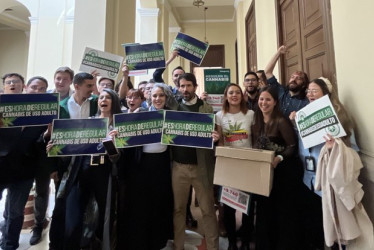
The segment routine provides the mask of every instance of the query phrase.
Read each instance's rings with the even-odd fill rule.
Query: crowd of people
[[[169,240],[173,240],[173,248],[179,250],[184,249],[186,227],[196,227],[197,223],[190,210],[193,188],[202,216],[201,225],[208,250],[219,250],[219,236],[228,237],[228,250],[249,250],[253,241],[256,250],[295,249],[311,250],[324,249],[325,244],[333,249],[344,249],[348,246],[355,246],[359,249],[373,249],[373,227],[361,203],[363,192],[357,178],[361,167],[350,117],[339,100],[335,90],[327,78],[310,80],[305,72],[297,71],[292,74],[287,84],[281,85],[273,75],[273,70],[280,56],[288,50],[282,45],[262,71],[245,73],[243,85],[230,83],[225,89],[222,110],[215,115],[215,129],[212,133],[212,139],[216,146],[242,147],[271,150],[275,152],[271,165],[274,169],[273,187],[269,197],[251,194],[248,214],[242,214],[241,227],[236,231],[236,209],[218,202],[217,195],[219,187],[213,185],[215,159],[214,150],[179,146],[169,146],[157,143],[117,150],[118,154],[86,155],[53,158],[46,155],[53,145],[51,138],[51,125],[26,127],[0,128],[0,200],[3,190],[7,190],[3,219],[0,223],[1,238],[0,247],[7,250],[17,249],[24,216],[24,209],[31,187],[35,181],[35,224],[29,244],[34,245],[39,243],[46,223],[50,178],[54,181],[56,193],[49,234],[49,250],[100,249],[158,250],[164,248]],[[95,72],[74,74],[73,70],[67,67],[58,68],[54,75],[55,88],[48,92],[60,94],[60,119],[109,118],[107,139],[114,140],[118,133],[113,125],[113,114],[166,110],[213,113],[213,108],[206,102],[207,92],[198,97],[196,77],[179,66],[172,71],[174,88],[166,84],[162,77],[164,69],[157,69],[150,81],[139,82],[135,89],[129,79],[129,69],[125,63],[122,69],[122,78],[117,85],[113,79],[101,77]],[[304,148],[295,123],[296,112],[327,94],[347,135],[341,138],[334,138],[329,134],[324,137],[326,142],[308,149]],[[25,85],[23,76],[15,72],[3,75],[4,94],[21,94],[46,93],[48,88],[48,81],[41,76],[32,77]],[[336,202],[349,220],[345,221],[332,211]],[[178,51],[173,51],[165,66],[168,66],[178,55]],[[347,178],[347,173],[355,173]]]

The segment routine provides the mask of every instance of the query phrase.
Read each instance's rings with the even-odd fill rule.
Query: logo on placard
[[[338,125],[333,125],[328,127],[327,128],[326,126],[325,131],[333,136],[337,136],[340,132],[340,129]]]

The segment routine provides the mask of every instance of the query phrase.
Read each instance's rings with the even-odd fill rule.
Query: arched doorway
[[[11,72],[16,72],[26,77],[27,69],[27,63],[29,48],[30,20],[29,22],[30,12],[24,5],[17,1],[13,0],[0,1],[0,75]]]

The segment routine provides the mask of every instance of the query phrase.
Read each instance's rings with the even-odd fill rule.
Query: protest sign
[[[90,73],[95,70],[103,77],[105,77],[116,80],[123,60],[123,57],[105,52],[86,47],[81,64],[79,70],[85,72]]]
[[[136,146],[148,144],[153,143],[160,143],[161,139],[161,135],[163,123],[164,110],[159,111],[152,111],[148,112],[132,113],[118,114],[114,115],[114,126],[118,133],[115,140],[116,146],[118,148],[123,148]]]
[[[125,49],[126,56],[125,59],[127,65],[130,71],[135,70],[139,70],[159,68],[165,68],[165,57],[163,45],[161,41],[160,43],[144,44],[143,45],[139,44],[122,44]]]
[[[172,51],[176,49],[179,51],[179,55],[189,60],[197,65],[200,65],[208,50],[209,44],[207,43],[202,42],[196,39],[185,34],[179,32],[174,41],[171,48]]]
[[[162,144],[177,146],[182,146],[202,148],[213,148],[212,132],[214,129],[214,114],[210,114],[190,112],[172,111],[166,110],[164,117],[164,124],[162,134]]]
[[[148,74],[148,70],[146,69],[144,70],[133,70],[129,71],[129,76],[137,76],[146,75]]]
[[[59,93],[46,93],[44,94],[0,94],[0,115],[1,123],[3,128],[25,126],[34,126],[45,125],[52,122],[53,120],[58,118],[59,112]]]
[[[312,102],[302,109],[296,113],[296,122],[300,137],[303,143],[304,148],[309,148],[314,146],[325,142],[324,136],[328,134],[332,135],[334,138],[338,138],[346,135],[346,134],[329,99],[328,95],[326,95]]]
[[[105,149],[101,141],[106,138],[108,125],[108,118],[95,118],[93,119],[65,119],[53,120],[53,125],[51,139],[53,141],[53,145],[48,154],[49,157],[80,155],[102,154],[105,153]]]
[[[211,105],[216,112],[222,109],[222,107],[224,96],[224,91],[227,85],[230,84],[230,69],[204,69],[204,92],[207,92],[208,96],[206,102]]]
[[[250,194],[234,189],[229,187],[223,186],[221,192],[220,198],[220,202],[221,202],[239,211],[248,215],[249,208]]]

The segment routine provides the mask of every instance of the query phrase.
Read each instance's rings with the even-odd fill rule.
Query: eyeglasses
[[[252,78],[250,79],[246,78],[245,80],[244,78],[244,82],[255,82],[258,80],[256,78]]]
[[[8,80],[4,82],[6,85],[11,85],[12,83],[16,85],[16,84],[20,84],[23,82],[20,80]]]
[[[102,87],[109,88],[113,88],[113,84],[111,83],[100,83],[99,85]]]
[[[317,89],[307,89],[306,92],[308,94],[313,93],[311,94],[315,94],[321,91]]]

